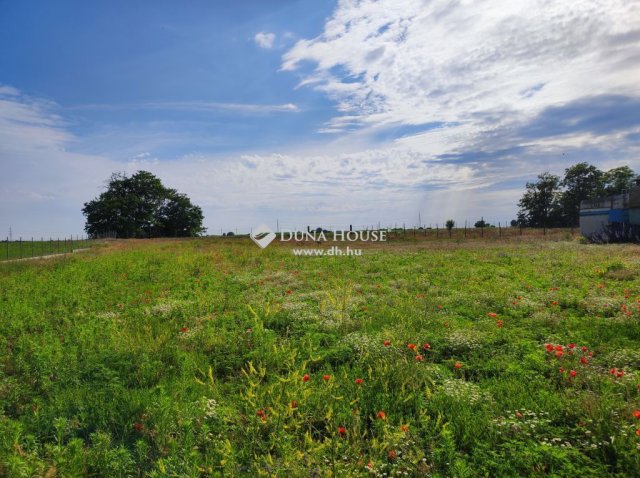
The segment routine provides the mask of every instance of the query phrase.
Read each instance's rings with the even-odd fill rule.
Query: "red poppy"
[[[430,349],[430,345],[429,343],[425,343],[423,346],[423,348],[425,351]]]
[[[342,426],[338,427],[338,432],[340,436],[345,436],[346,434],[346,428]]]
[[[571,370],[569,373],[570,377],[572,377],[572,378],[576,376],[577,374],[578,373],[574,370]]]
[[[521,412],[517,411],[516,412],[515,414],[517,418],[523,418],[523,414]]]
[[[636,435],[639,436],[640,436],[640,429],[636,429]]]
[[[552,352],[554,350],[554,346],[552,344],[548,343],[546,345],[546,349],[548,352]]]
[[[619,378],[622,378],[624,376],[624,372],[623,370],[619,370],[616,375],[618,379]]]
[[[560,367],[559,370],[560,373],[564,373],[564,368]]]
[[[291,291],[290,289],[286,291],[287,296],[288,295],[292,294],[292,289]]]
[[[417,355],[415,359],[417,360],[415,361],[423,361],[423,356],[421,355]]]
[[[363,383],[363,379],[361,378],[357,378],[355,381],[355,382],[357,385],[361,385]]]
[[[584,365],[588,364],[587,363],[587,358],[583,356],[582,358],[581,356],[581,363]]]
[[[186,333],[188,329],[186,327],[182,327],[181,330],[182,333]]]
[[[633,413],[633,415],[636,419],[640,419],[640,410],[635,410]]]
[[[140,432],[144,429],[144,425],[142,423],[136,422],[135,422],[133,426],[136,432]]]
[[[498,328],[502,328],[503,326],[503,322],[502,320],[498,320],[496,323],[496,324]]]
[[[385,340],[383,343],[384,346],[387,347],[391,345],[391,342],[389,340]]]
[[[293,409],[297,409],[298,407],[299,406],[297,401],[296,400],[292,400],[290,404],[290,407]]]
[[[567,346],[571,349],[574,349],[575,348],[575,344],[573,343],[571,343]]]
[[[401,431],[406,432],[410,431],[409,430],[409,425],[404,424],[400,426]]]
[[[437,307],[438,309],[442,309],[444,307],[440,304],[438,304]]]
[[[563,354],[563,352],[561,351],[557,351],[556,353],[556,357],[558,358],[562,358]]]
[[[551,302],[552,306],[556,306],[558,305],[558,301],[553,301]]]
[[[555,350],[559,351],[563,351],[563,346],[561,345],[557,345],[555,348]]]
[[[323,376],[323,380],[327,381],[330,380],[330,375],[326,374],[324,375]]]
[[[462,368],[462,364],[460,362],[456,362],[455,365],[454,365],[456,369],[458,369]]]
[[[488,315],[488,316],[492,318],[497,318],[497,314],[493,312],[490,312],[486,314]]]
[[[609,373],[613,375],[616,375],[617,373],[617,369],[615,368],[611,368],[613,369],[610,369]]]
[[[263,417],[265,415],[265,411],[263,409],[259,409],[258,411],[257,409],[256,416],[261,417]]]
[[[582,346],[581,349],[583,352],[587,352],[588,348],[586,346]]]
[[[378,411],[377,416],[378,419],[382,420],[386,420],[386,413],[383,411]]]
[[[410,342],[407,346],[409,349],[414,350],[415,350],[416,346],[415,344],[411,343]]]
[[[396,457],[396,452],[394,450],[390,450],[388,453],[388,456],[390,460],[394,460]]]
[[[304,374],[306,375],[303,375],[302,380],[304,382],[308,382],[310,380],[310,376],[308,374]]]

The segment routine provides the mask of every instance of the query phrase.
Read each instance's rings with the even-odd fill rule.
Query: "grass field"
[[[0,477],[139,476],[199,477],[204,476],[405,476],[500,477],[533,476],[640,476],[640,385],[640,249],[636,246],[597,246],[568,241],[533,240],[416,242],[399,241],[365,249],[361,257],[294,257],[287,246],[274,245],[262,251],[246,238],[172,241],[117,241],[68,258],[0,264]]]

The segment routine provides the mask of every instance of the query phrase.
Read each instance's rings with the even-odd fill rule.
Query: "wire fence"
[[[0,243],[0,261],[16,260],[71,253],[77,250],[91,247],[92,240],[86,236],[72,236],[63,238],[49,239],[42,238],[37,239],[35,238],[12,240],[8,237]]]

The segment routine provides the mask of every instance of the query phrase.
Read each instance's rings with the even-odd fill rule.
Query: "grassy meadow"
[[[68,257],[0,264],[0,477],[182,477],[233,476],[244,477],[407,476],[411,477],[640,476],[640,248],[630,245],[594,246],[572,239],[549,240],[513,238],[507,240],[431,241],[398,240],[364,249],[362,257],[295,257],[288,246],[275,244],[262,251],[247,238],[138,241],[115,241]]]

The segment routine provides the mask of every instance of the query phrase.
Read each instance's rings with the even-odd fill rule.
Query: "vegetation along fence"
[[[91,241],[87,236],[71,236],[66,238],[47,239],[41,238],[38,240],[34,238],[27,239],[9,240],[8,237],[0,243],[0,261],[13,260],[39,257],[51,255],[71,253],[76,250],[90,247]]]

